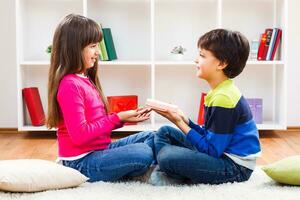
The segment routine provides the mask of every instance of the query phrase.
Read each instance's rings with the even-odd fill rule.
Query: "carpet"
[[[258,167],[257,167],[248,181],[243,183],[230,183],[218,185],[207,185],[201,184],[190,186],[165,186],[161,187],[157,186],[152,186],[147,184],[135,182],[115,183],[106,183],[102,182],[92,183],[84,183],[79,187],[70,189],[56,190],[33,193],[8,193],[0,192],[0,199],[5,200],[79,200],[83,199],[88,200],[150,200],[173,200],[177,199],[188,200],[250,200],[270,200],[300,200],[300,187],[294,186],[288,186],[279,184],[273,181]]]

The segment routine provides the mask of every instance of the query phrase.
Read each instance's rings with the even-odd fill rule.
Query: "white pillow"
[[[36,159],[20,159],[18,160],[4,160],[0,161],[0,190],[15,192],[33,192],[46,190],[51,189],[58,189],[78,186],[89,179],[83,175],[78,171],[74,169],[49,161]]]

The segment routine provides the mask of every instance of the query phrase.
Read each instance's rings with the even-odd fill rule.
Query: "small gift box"
[[[109,96],[107,97],[108,101],[109,107],[110,112],[114,112],[117,113],[122,111],[131,110],[137,109],[138,103],[138,96],[136,95],[127,95],[123,96]],[[125,123],[125,125],[132,125],[137,123]]]
[[[248,103],[250,107],[250,109],[252,113],[254,121],[258,124],[262,124],[263,120],[263,100],[259,98],[247,98]]]

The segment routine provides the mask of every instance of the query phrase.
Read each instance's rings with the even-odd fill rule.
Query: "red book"
[[[30,88],[26,88],[22,89],[22,92],[24,100],[28,110],[31,121],[33,126],[40,126],[45,124],[45,116],[41,100],[38,89],[37,87],[28,87]]]
[[[271,39],[267,54],[266,60],[271,60],[271,56],[274,48],[274,46],[278,32],[278,28],[274,28],[273,30]]]
[[[204,101],[206,94],[207,93],[201,93],[201,97],[199,110],[198,119],[198,123],[199,125],[203,125],[205,121],[204,118],[204,110],[205,104],[204,106]]]
[[[133,110],[137,109],[138,101],[138,96],[134,95],[128,95],[124,96],[109,96],[107,97],[109,106],[110,113],[114,112],[117,113],[123,111],[129,110]],[[132,125],[137,123],[125,123],[125,125]]]
[[[268,28],[268,29],[265,30],[266,37],[265,48],[264,48],[262,60],[266,60],[267,55],[269,47],[270,47],[270,44],[272,35],[273,29]]]
[[[267,35],[264,33],[262,35],[261,33],[260,42],[260,43],[257,56],[257,60],[263,60],[264,51],[266,42]]]
[[[274,58],[277,48],[278,47],[281,40],[282,30],[280,29],[278,29],[278,31],[275,42],[273,52],[272,50],[271,60],[274,60]]]

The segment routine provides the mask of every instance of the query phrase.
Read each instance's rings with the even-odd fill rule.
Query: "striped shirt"
[[[248,103],[239,90],[234,84],[232,80],[230,79],[224,81],[215,88],[209,92],[205,98],[205,121],[204,126],[195,125],[190,119],[189,125],[192,129],[188,132],[187,137],[196,148],[201,152],[206,153],[211,156],[218,158],[224,154],[232,159],[236,163],[253,170],[256,163],[256,159],[260,154],[261,151],[260,146],[258,130],[252,116]]]

